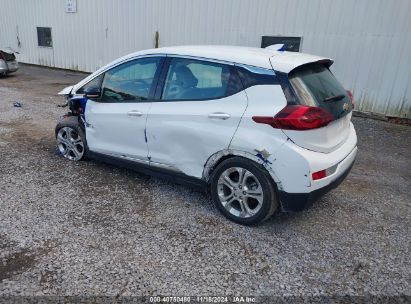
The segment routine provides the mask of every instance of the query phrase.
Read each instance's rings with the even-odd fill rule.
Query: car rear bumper
[[[8,67],[5,61],[1,59],[0,60],[0,73],[7,73],[8,71]]]
[[[310,206],[323,195],[340,185],[350,172],[355,160],[355,158],[357,151],[357,147],[355,147],[351,153],[338,165],[340,169],[339,173],[336,178],[326,185],[311,192],[305,193],[290,193],[283,191],[279,191],[279,199],[281,203],[281,207],[282,211],[287,212],[293,212],[300,211]]]
[[[17,61],[7,61],[8,71],[8,73],[10,73],[14,72],[18,70],[19,66]]]
[[[14,72],[18,70],[18,62],[16,61],[8,61],[0,60],[0,73],[10,73]]]

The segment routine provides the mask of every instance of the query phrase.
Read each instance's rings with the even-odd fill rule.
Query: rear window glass
[[[291,105],[302,105],[322,108],[332,114],[335,119],[339,119],[352,111],[352,103],[345,89],[338,81],[327,67],[319,63],[311,63],[299,67],[295,69],[289,74],[278,73],[278,76],[281,80],[281,85],[288,104]]]
[[[346,91],[329,70],[329,69],[321,64],[316,63],[302,66],[291,72],[289,76],[289,80],[298,98],[298,103],[310,106],[318,106],[325,102],[332,102],[342,100],[349,101]]]

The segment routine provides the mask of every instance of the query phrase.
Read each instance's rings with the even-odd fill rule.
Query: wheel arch
[[[84,128],[81,121],[80,116],[66,115],[58,122],[55,128],[55,135],[57,142],[57,147],[65,157],[75,161],[88,159],[87,155],[89,150],[88,149],[86,137],[85,133]],[[77,135],[81,140],[82,151],[80,151],[73,146],[72,148],[68,148],[68,150],[73,150],[74,149],[78,152],[74,154],[79,159],[73,159],[65,156],[67,155],[60,150],[58,134],[62,128],[68,128],[72,129],[76,131]],[[76,140],[75,146],[80,145]],[[63,148],[65,151],[67,148]],[[82,155],[78,155],[79,152]]]
[[[222,162],[227,159],[234,157],[240,157],[245,158],[259,164],[263,166],[270,176],[273,183],[278,190],[282,190],[282,186],[279,179],[273,170],[266,161],[256,155],[251,153],[238,150],[226,149],[227,150],[222,150],[210,156],[204,166],[203,175],[203,179],[208,183],[210,182],[210,178],[215,168]]]
[[[55,128],[55,137],[57,137],[57,132],[58,134],[59,129],[67,125],[68,124],[78,125],[84,133],[85,136],[85,130],[84,126],[81,122],[80,120],[80,116],[70,115],[71,116],[66,116],[61,119],[57,124]]]

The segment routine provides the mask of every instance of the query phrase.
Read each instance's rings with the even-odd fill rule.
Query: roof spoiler
[[[317,62],[327,67],[328,68],[335,62],[331,59],[320,59],[322,60],[318,60]]]
[[[335,62],[331,59],[322,59],[320,60],[307,62],[295,67],[291,70],[288,72],[290,73],[295,70],[310,64],[317,63],[318,63],[324,66],[328,69],[330,68],[330,66]]]

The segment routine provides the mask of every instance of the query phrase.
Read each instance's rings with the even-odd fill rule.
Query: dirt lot
[[[17,74],[0,79],[0,295],[112,295],[292,295],[299,296],[322,295],[410,295],[411,261],[410,257],[411,213],[411,127],[361,118],[353,118],[359,139],[359,154],[352,172],[340,187],[325,196],[307,211],[294,214],[280,214],[258,227],[242,227],[223,218],[203,193],[148,176],[96,162],[70,162],[55,154],[54,128],[57,118],[66,111],[56,106],[64,101],[55,95],[57,91],[83,78],[85,74],[23,66]],[[16,99],[22,102],[22,108],[12,107]]]

